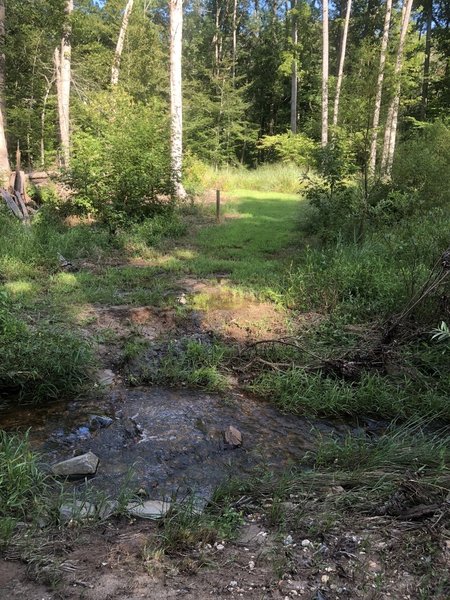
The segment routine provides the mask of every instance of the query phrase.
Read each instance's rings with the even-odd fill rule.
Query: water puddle
[[[192,492],[207,499],[217,486],[231,476],[243,476],[252,472],[257,467],[280,470],[299,463],[307,451],[313,448],[318,429],[323,433],[339,431],[337,427],[324,422],[315,422],[283,414],[271,406],[236,393],[226,398],[194,391],[156,388],[114,389],[101,405],[90,403],[55,404],[45,408],[30,407],[16,408],[0,415],[0,427],[9,430],[29,430],[32,445],[41,452],[47,465],[90,450],[100,458],[100,465],[91,485],[115,496],[122,482],[131,480],[133,489],[144,488],[153,499],[176,493],[183,494]],[[233,448],[225,442],[224,433],[230,425],[238,429],[242,436],[242,446]],[[92,427],[92,414],[112,416],[112,423],[105,427]]]

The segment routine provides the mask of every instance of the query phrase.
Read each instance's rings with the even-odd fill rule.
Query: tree
[[[322,124],[321,143],[324,148],[328,143],[328,89],[329,67],[329,34],[328,11],[328,0],[322,0]]]
[[[8,177],[10,170],[10,166],[8,156],[7,144],[5,128],[5,56],[4,52],[5,32],[5,5],[4,0],[0,0],[0,72],[0,178]]]
[[[70,160],[70,100],[71,78],[71,35],[72,31],[71,18],[73,10],[73,0],[66,0],[65,9],[65,17],[61,42],[61,47],[55,49],[54,59],[56,72],[59,124],[62,159],[63,166],[68,167]]]
[[[372,125],[371,143],[369,159],[369,173],[372,177],[375,173],[377,150],[378,131],[380,118],[382,95],[387,50],[389,38],[389,33],[392,9],[392,0],[386,0],[386,8],[380,54],[380,58],[376,91],[375,104]]]
[[[408,29],[412,5],[412,0],[404,0],[401,24],[400,37],[394,72],[395,90],[388,109],[386,124],[381,167],[382,174],[385,178],[389,179],[391,175],[394,157],[398,120],[398,116],[401,88],[401,76],[403,64],[405,42]]]
[[[431,40],[433,20],[433,0],[425,0],[423,8],[424,14],[426,21],[425,48],[425,55],[423,69],[422,95],[421,104],[421,119],[424,120],[426,119],[429,96],[430,63],[431,61]]]
[[[186,193],[181,182],[182,172],[183,146],[182,141],[182,111],[183,107],[182,98],[182,37],[183,17],[182,0],[170,0],[169,6],[170,10],[170,86],[171,142],[171,163],[172,175],[175,192],[176,197],[181,198],[185,197]]]
[[[133,8],[134,0],[127,0],[127,3],[124,12],[120,29],[115,51],[113,63],[111,71],[111,85],[117,85],[119,80],[119,74],[121,58],[122,55],[125,38],[127,32],[130,15]]]
[[[293,50],[291,84],[291,132],[296,135],[297,131],[297,126],[298,118],[297,114],[298,94],[298,67],[296,54],[298,39],[298,25],[297,16],[295,12],[297,0],[291,0],[292,16],[292,26],[291,37]]]
[[[333,118],[333,126],[335,127],[338,122],[340,96],[343,78],[344,66],[345,59],[347,46],[347,41],[350,18],[352,2],[352,0],[347,0],[346,14],[344,23],[344,27],[341,45],[341,49],[339,62],[338,75],[336,87],[336,92],[334,105]]]

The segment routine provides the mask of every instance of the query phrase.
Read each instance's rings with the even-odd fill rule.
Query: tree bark
[[[334,105],[333,118],[333,126],[336,127],[338,122],[339,107],[341,90],[343,78],[344,66],[346,52],[348,32],[349,26],[350,16],[351,12],[352,0],[347,0],[346,14],[345,16],[344,27],[341,45],[341,49],[339,62],[338,75],[336,87],[336,93]]]
[[[431,57],[431,40],[433,16],[433,0],[428,0],[425,5],[426,15],[426,27],[425,50],[425,56],[423,70],[422,96],[421,105],[421,119],[425,121],[427,114],[429,91],[430,65]]]
[[[238,0],[234,0],[233,6],[232,23],[232,74],[233,88],[235,84],[236,71],[237,53],[237,20]]]
[[[179,198],[184,198],[186,193],[181,182],[183,149],[182,142],[182,38],[183,16],[182,0],[170,0],[170,86],[171,108],[171,158],[172,176],[175,194]]]
[[[113,86],[118,84],[121,58],[122,54],[130,17],[133,6],[134,0],[127,0],[127,3],[124,12],[117,42],[115,52],[114,58],[111,71],[111,85]]]
[[[296,52],[297,52],[298,34],[298,26],[297,15],[293,12],[292,17],[292,28],[291,33],[293,57],[292,59],[291,90],[291,131],[293,134],[297,134],[298,116],[297,106],[298,104],[298,68]],[[297,3],[297,0],[291,0],[291,9],[295,11]]]
[[[405,0],[402,12],[402,20],[399,43],[394,73],[394,80],[396,83],[394,95],[388,109],[387,124],[385,133],[381,166],[382,175],[387,179],[391,178],[392,169],[395,151],[396,139],[398,120],[398,113],[400,101],[401,85],[401,75],[403,64],[405,42],[408,29],[412,5],[412,0]]]
[[[8,155],[7,142],[5,128],[6,124],[5,111],[5,55],[4,51],[5,43],[5,5],[4,0],[0,0],[0,177],[1,179],[5,178],[7,180],[11,171]]]
[[[321,144],[324,148],[328,143],[328,89],[329,67],[329,44],[328,9],[328,0],[322,0],[322,21],[323,19],[322,28],[323,39],[322,56],[322,125]]]
[[[380,59],[376,92],[374,112],[372,124],[371,145],[370,150],[368,171],[371,176],[375,174],[377,151],[378,131],[380,118],[383,84],[388,43],[392,9],[392,0],[387,0],[382,40],[381,42]]]
[[[71,21],[71,17],[73,10],[73,0],[66,0],[65,9],[65,21],[61,43],[61,47],[56,49],[54,54],[54,58],[56,73],[58,104],[59,126],[63,166],[67,168],[70,162],[70,100],[71,78],[71,36],[72,30]]]

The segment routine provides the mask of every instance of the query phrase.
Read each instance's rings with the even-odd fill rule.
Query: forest
[[[447,0],[119,0],[0,0],[0,598],[40,600],[136,600],[140,598],[245,598],[260,600],[446,599],[450,598],[450,4]]]

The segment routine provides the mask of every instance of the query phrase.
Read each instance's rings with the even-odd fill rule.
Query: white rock
[[[52,468],[52,473],[57,476],[70,477],[76,478],[77,477],[82,477],[95,474],[99,463],[99,458],[91,452],[66,460],[56,464]]]
[[[306,547],[310,545],[311,545],[311,544],[310,540],[306,539],[303,539],[301,543],[302,547]]]
[[[132,502],[127,505],[127,511],[130,515],[141,518],[148,519],[159,519],[166,515],[171,506],[170,502],[153,500],[148,500],[141,503],[136,502]]]
[[[292,545],[293,543],[293,539],[291,535],[287,535],[282,543],[286,546]]]

